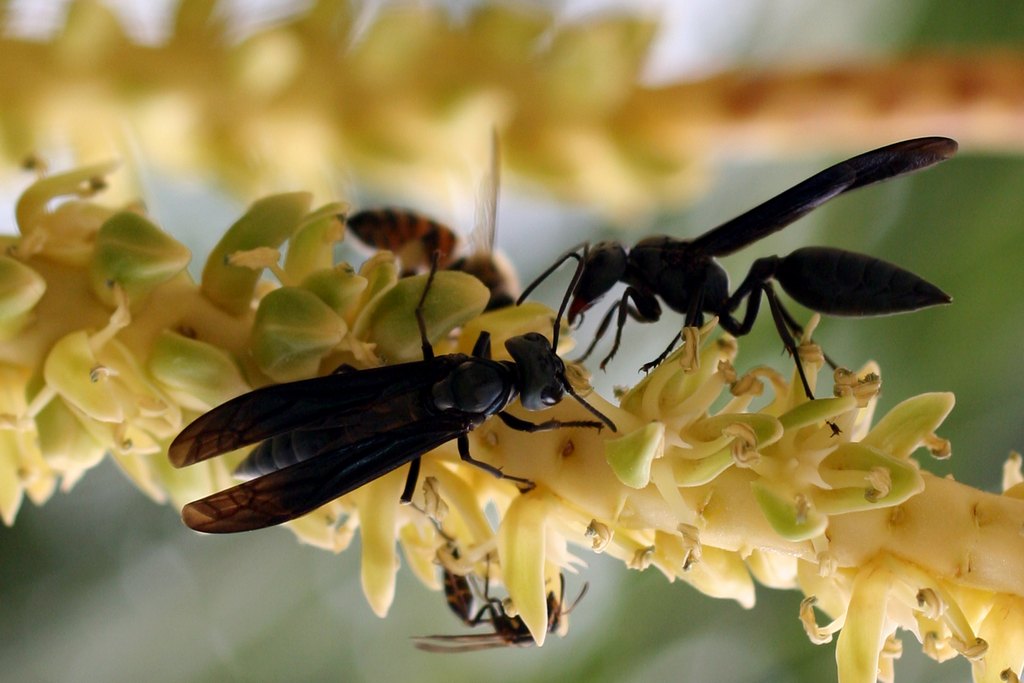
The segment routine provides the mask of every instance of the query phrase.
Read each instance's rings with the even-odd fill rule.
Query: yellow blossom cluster
[[[527,435],[492,419],[471,433],[473,455],[537,485],[527,492],[461,461],[452,442],[426,455],[413,505],[399,505],[406,469],[401,468],[288,525],[302,541],[340,552],[360,533],[363,589],[375,612],[385,615],[393,599],[399,552],[424,583],[438,588],[437,563],[453,574],[474,574],[503,582],[522,621],[541,644],[549,628],[548,595],[581,548],[609,554],[638,570],[653,566],[671,580],[683,580],[708,595],[754,604],[754,579],[772,588],[799,588],[807,597],[800,613],[812,642],[828,642],[837,632],[840,681],[853,683],[892,679],[900,629],[911,632],[937,661],[960,655],[972,660],[975,681],[1014,680],[1024,660],[1024,505],[1019,464],[1007,468],[1003,495],[990,494],[923,472],[912,456],[921,446],[944,458],[951,449],[934,432],[954,405],[951,394],[926,394],[906,400],[876,422],[872,418],[880,381],[877,367],[835,374],[833,397],[807,401],[800,386],[763,367],[738,377],[735,340],[712,336],[713,324],[686,331],[685,345],[613,404],[591,392],[587,400],[617,423],[618,431],[571,428]],[[40,178],[21,196],[16,209],[18,236],[7,239],[0,263],[0,512],[11,525],[24,495],[41,505],[60,483],[65,490],[108,453],[143,492],[178,505],[229,486],[240,452],[175,471],[166,460],[167,443],[196,415],[253,387],[327,373],[344,362],[359,368],[419,358],[419,336],[413,314],[426,278],[399,278],[394,256],[383,251],[356,269],[334,260],[333,245],[344,238],[344,204],[313,208],[308,193],[277,194],[256,202],[226,233],[208,259],[198,284],[184,271],[192,254],[135,206],[109,208],[89,199],[105,186],[110,164]],[[536,303],[482,314],[487,289],[466,274],[440,272],[423,313],[437,353],[468,352],[480,330],[490,331],[496,351],[509,336],[550,329],[552,313]],[[800,351],[812,383],[823,358],[806,337]],[[587,418],[579,405],[567,400],[549,411],[553,418]],[[820,626],[815,606],[832,620]],[[271,270],[279,283],[261,278]]]

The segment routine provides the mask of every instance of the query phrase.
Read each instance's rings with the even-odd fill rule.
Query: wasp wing
[[[366,428],[382,421],[378,416],[394,412],[394,403],[409,404],[413,401],[402,401],[399,396],[418,396],[421,391],[449,374],[452,368],[467,358],[456,353],[422,361],[343,373],[261,388],[235,398],[202,415],[186,427],[171,443],[168,453],[171,463],[179,468],[297,429],[331,426],[341,430],[347,425]],[[351,440],[359,439],[356,429]],[[383,422],[385,430],[390,423]]]
[[[500,152],[497,131],[492,128],[489,167],[481,179],[476,198],[474,227],[470,235],[471,251],[472,257],[480,257],[489,258],[494,248],[496,225],[497,204],[500,181]]]
[[[826,169],[733,219],[714,228],[691,242],[692,247],[709,256],[722,256],[730,254],[785,227],[834,197],[857,188],[918,171],[950,158],[957,151],[957,143],[951,139],[939,137],[928,137],[899,142],[853,157]]]
[[[478,633],[480,634],[419,636],[411,638],[416,648],[424,651],[436,653],[456,653],[471,652],[515,645],[524,645],[529,643],[521,639],[511,640],[499,633]],[[528,635],[529,642],[533,642],[532,637]]]
[[[317,455],[190,503],[182,509],[182,519],[188,527],[207,533],[231,533],[259,529],[283,523],[301,516],[391,471],[473,428],[484,417],[454,416],[441,414],[427,417],[346,445],[338,450]]]

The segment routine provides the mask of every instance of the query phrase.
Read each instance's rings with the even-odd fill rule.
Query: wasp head
[[[533,411],[542,410],[558,403],[566,392],[565,367],[563,362],[556,354],[547,338],[538,333],[529,333],[524,335],[510,338],[505,343],[506,348],[516,364],[519,381],[520,401],[524,408]]]
[[[575,290],[569,310],[568,319],[570,324],[574,323],[577,317],[591,306],[624,277],[627,265],[627,255],[625,249],[620,242],[605,241],[596,244],[585,253],[583,270]]]

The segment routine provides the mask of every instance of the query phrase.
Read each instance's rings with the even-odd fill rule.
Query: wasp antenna
[[[617,428],[613,421],[590,404],[573,389],[567,380],[565,384],[566,391],[589,412],[596,417],[603,423],[610,428],[612,432],[617,432]]]
[[[529,284],[517,300],[515,305],[521,305],[533,290],[563,264],[563,263],[571,258],[580,258],[578,253],[581,249],[586,250],[589,245],[586,241],[575,246],[562,256]]]
[[[427,335],[425,321],[423,317],[423,310],[427,295],[432,284],[437,269],[440,256],[440,250],[435,250],[432,255],[431,266],[422,294],[415,310],[415,315],[421,338],[421,346],[424,360],[428,360],[434,357],[433,350]]]

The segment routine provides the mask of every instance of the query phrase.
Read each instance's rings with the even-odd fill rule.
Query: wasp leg
[[[798,374],[808,400],[814,398],[797,352],[796,342],[790,331],[789,321],[795,322],[789,314],[784,311],[770,282],[774,274],[780,259],[776,255],[756,260],[752,265],[745,279],[728,300],[720,317],[720,322],[725,330],[736,336],[741,336],[749,333],[758,314],[762,293],[768,300],[770,310],[778,333],[786,349],[794,358]],[[745,297],[747,305],[742,322],[739,322],[730,314],[739,307]]]
[[[531,489],[535,487],[535,483],[527,479],[504,474],[501,469],[482,461],[473,458],[470,452],[468,438],[464,434],[459,436],[457,441],[460,457],[463,461],[476,466],[488,472],[499,479],[507,479],[523,485]]]
[[[680,332],[675,335],[666,348],[660,355],[653,360],[641,366],[640,371],[646,374],[651,370],[658,366],[672,351],[676,345],[682,338],[682,333]]]
[[[518,418],[505,412],[500,412],[496,415],[509,427],[516,430],[531,433],[541,431],[545,431],[568,427],[596,428],[601,429],[604,425],[603,423],[594,421],[568,421],[550,420],[540,423],[535,423]]]
[[[529,284],[516,301],[516,305],[521,305],[537,286],[547,278],[565,262],[571,258],[581,259],[578,252],[582,249],[585,250],[589,247],[589,242],[583,242],[568,251]],[[569,288],[571,293],[573,288]]]
[[[491,359],[491,335],[487,330],[481,332],[477,339],[471,352],[472,356],[487,359]]]
[[[419,475],[421,459],[418,457],[411,461],[404,488],[400,498],[400,504],[410,504],[413,494],[415,490]]]
[[[606,332],[614,314],[623,305],[621,300],[613,304],[608,310],[602,319],[596,333],[583,355],[576,359],[575,362],[582,363],[591,355],[597,344]],[[639,322],[648,322],[633,305],[629,305],[628,315]]]
[[[761,287],[768,301],[770,310],[777,330],[787,351],[791,354],[795,362],[798,374],[808,399],[813,400],[814,396],[809,386],[798,352],[796,343],[787,326],[781,305],[773,288],[770,283],[766,282]]]
[[[699,326],[703,324],[703,317],[701,312],[703,308],[704,296],[704,289],[702,286],[692,298],[684,322],[684,327]],[[656,367],[672,352],[676,345],[682,338],[682,331],[676,334],[662,353],[653,360],[644,364],[639,370],[645,374]]]
[[[618,351],[621,341],[622,333],[627,317],[631,317],[635,320],[642,323],[653,322],[659,319],[661,315],[661,308],[656,297],[629,286],[625,291],[619,302],[612,307],[618,309],[616,324],[616,332],[612,348],[608,354],[601,362],[599,367],[603,370]],[[604,319],[601,324],[606,327]],[[633,306],[629,305],[632,299]]]
[[[799,338],[803,336],[804,332],[803,326],[798,323],[779,300],[779,307],[782,314],[794,337]],[[838,368],[837,363],[831,359],[828,355],[822,352],[824,359],[829,366],[834,370]]]
[[[434,358],[433,350],[427,336],[425,321],[423,317],[423,309],[427,295],[432,284],[437,268],[440,255],[440,251],[434,251],[432,258],[430,271],[419,301],[415,310],[415,314],[421,338],[421,347],[424,360],[429,360]],[[420,458],[417,457],[411,461],[404,488],[400,498],[401,504],[407,504],[411,502],[418,478],[420,469]]]

